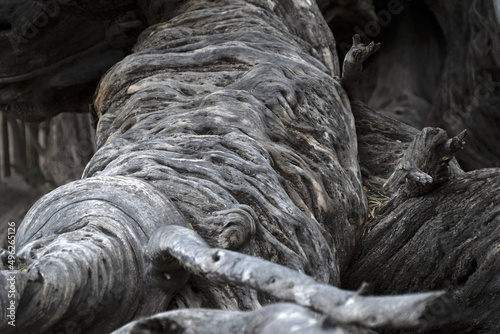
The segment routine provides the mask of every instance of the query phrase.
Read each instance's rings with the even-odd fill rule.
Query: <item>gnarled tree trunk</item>
[[[453,330],[499,330],[500,317],[479,311],[493,309],[495,302],[487,297],[498,295],[496,231],[499,171],[494,169],[463,173],[453,155],[464,146],[464,134],[449,138],[443,130],[428,127],[421,132],[374,112],[360,102],[353,101],[364,60],[379,47],[374,44],[363,46],[358,36],[345,58],[342,80],[333,37],[314,2],[296,0],[194,1],[138,1],[135,5],[108,0],[95,7],[92,1],[64,1],[64,9],[79,15],[105,19],[133,7],[151,26],[142,33],[132,54],[110,69],[100,82],[92,107],[97,123],[97,150],[81,180],[65,185],[46,195],[29,211],[17,234],[17,256],[11,269],[7,252],[3,254],[8,271],[0,272],[0,286],[15,285],[14,297],[0,294],[0,306],[5,309],[14,302],[16,327],[8,326],[8,313],[0,318],[4,332],[109,332],[135,319],[118,333],[156,332],[231,333],[262,333],[298,331],[310,333],[370,333],[370,329],[426,327],[450,321],[450,310],[457,305],[459,312],[471,312],[472,317],[452,319]],[[379,297],[367,296],[363,281],[371,282],[374,294],[420,293]],[[424,273],[420,264],[425,260],[431,262]],[[486,237],[478,238],[476,225]],[[358,292],[338,289],[342,286]]]

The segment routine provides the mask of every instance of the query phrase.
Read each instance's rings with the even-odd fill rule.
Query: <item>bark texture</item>
[[[365,333],[416,328],[421,332],[499,332],[500,317],[494,312],[498,295],[498,168],[463,173],[454,157],[466,140],[464,133],[427,128],[421,131],[375,112],[352,97],[370,92],[361,73],[363,61],[378,48],[375,44],[361,43],[364,36],[354,37],[354,47],[346,54],[342,77],[332,35],[314,3],[300,0],[142,1],[134,3],[111,1],[45,1],[45,6],[60,3],[68,13],[95,19],[114,17],[105,41],[128,46],[129,33],[145,22],[150,26],[141,34],[131,54],[110,69],[101,80],[91,108],[97,124],[96,140],[98,149],[79,180],[56,189],[37,202],[25,218],[17,234],[17,255],[12,269],[8,252],[1,251],[4,269],[0,273],[0,287],[6,291],[15,275],[16,294],[12,299],[0,293],[0,308],[6,309],[13,299],[17,306],[15,327],[8,326],[7,314],[0,315],[1,332],[101,332],[136,333],[167,332],[244,332]],[[369,1],[322,2],[322,8],[346,7],[350,12],[372,13]],[[387,294],[392,296],[368,296],[367,281],[376,295]],[[8,74],[2,83],[19,83]]]
[[[447,183],[446,187],[438,188],[425,196],[402,199],[396,198],[387,202],[376,211],[376,216],[368,225],[363,237],[361,250],[355,262],[350,266],[346,277],[347,287],[353,287],[363,281],[369,282],[376,293],[385,293],[407,291],[422,291],[430,289],[446,289],[450,291],[450,302],[459,306],[455,321],[436,331],[454,333],[471,330],[481,333],[492,333],[500,331],[500,323],[496,315],[497,300],[499,296],[499,252],[498,233],[499,219],[498,210],[500,173],[498,169],[486,169],[467,173]],[[440,316],[441,309],[435,316]]]
[[[410,156],[416,157],[420,154],[436,154],[440,152],[439,146],[427,146],[415,151],[415,143],[432,130],[425,129],[420,133],[371,110],[359,102],[354,102],[353,112],[357,120],[358,139],[361,165],[364,182],[368,188],[371,208],[370,218],[363,233],[359,251],[343,276],[344,287],[353,288],[364,282],[370,283],[373,293],[384,293],[444,289],[450,292],[429,319],[439,318],[446,313],[446,307],[453,304],[457,306],[455,319],[451,323],[428,332],[443,333],[492,333],[500,331],[500,319],[496,316],[497,300],[500,293],[498,273],[499,243],[498,239],[500,172],[499,168],[485,169],[465,173],[461,170],[453,158],[449,163],[449,181],[438,185],[416,186],[410,178],[399,184],[400,189],[395,193],[385,195],[383,185],[397,173],[397,163]],[[437,131],[435,135],[444,136],[443,132]],[[373,128],[374,123],[382,126],[377,129]],[[411,194],[411,189],[416,189],[416,193]],[[413,132],[415,136],[408,136]]]
[[[43,310],[44,317],[50,318],[41,329],[58,328],[73,324],[96,331],[108,328],[114,324],[86,323],[86,319],[68,317],[88,302],[80,297],[87,292],[93,277],[104,277],[95,283],[100,296],[112,293],[111,303],[116,303],[115,291],[118,284],[109,271],[130,272],[123,282],[143,279],[145,269],[139,260],[130,261],[129,249],[141,249],[135,229],[129,232],[119,218],[103,218],[103,224],[122,224],[120,229],[98,228],[115,232],[94,238],[103,242],[128,239],[114,233],[132,234],[124,245],[117,245],[99,275],[89,259],[101,259],[105,250],[97,245],[85,252],[74,259],[75,277],[90,269],[89,279],[63,287],[67,279],[57,278],[58,266],[67,266],[64,244],[71,243],[92,224],[101,224],[92,219],[77,219],[82,214],[93,216],[93,210],[100,210],[100,198],[94,200],[89,193],[76,190],[101,188],[106,196],[124,197],[111,181],[108,186],[92,184],[98,180],[123,175],[132,181],[141,178],[166,195],[179,209],[193,227],[211,246],[232,249],[280,263],[326,283],[339,284],[339,270],[349,259],[367,210],[357,162],[354,122],[346,93],[330,75],[339,70],[331,52],[334,44],[331,34],[322,26],[318,9],[300,2],[192,2],[189,11],[168,22],[155,25],[143,33],[134,53],[109,71],[101,82],[94,106],[98,118],[97,143],[100,148],[90,163],[84,175],[88,179],[52,194],[42,200],[27,217],[19,234],[20,262],[27,261],[30,269],[19,274],[19,302],[45,298],[51,300],[66,299],[74,302],[55,311]],[[176,296],[170,307],[211,307],[249,310],[274,299],[246,288],[236,288],[194,277]],[[53,201],[67,202],[64,217],[65,232],[54,233],[59,220],[54,216],[49,224],[36,214],[43,207],[58,207]],[[140,309],[151,314],[157,311],[159,301],[143,304],[138,300],[128,311],[119,312],[116,321],[126,322],[142,314]],[[27,329],[36,327],[37,311],[27,306],[19,309],[20,317]],[[28,241],[37,233],[37,226],[52,226],[34,245]],[[131,207],[124,211],[155,213],[158,209]],[[58,259],[49,269],[44,261],[52,258]],[[311,30],[298,29],[296,21],[309,26]],[[131,295],[148,292],[142,289],[129,291]],[[170,281],[184,283],[169,273]],[[42,256],[33,258],[34,246]],[[135,199],[136,206],[144,205],[143,200]],[[194,288],[203,292],[194,295]],[[60,287],[46,291],[52,285]],[[33,288],[37,283],[41,292]]]
[[[93,158],[85,173],[86,177],[97,175],[126,175],[148,180],[172,199],[197,231],[212,246],[236,249],[281,263],[325,282],[339,284],[338,271],[349,259],[356,240],[357,232],[367,212],[357,163],[354,121],[349,109],[349,100],[326,66],[308,53],[314,50],[308,42],[288,33],[284,25],[286,18],[273,14],[267,3],[253,2],[194,4],[191,10],[164,24],[157,25],[144,32],[133,54],[111,70],[101,82],[94,107],[99,117],[97,144],[102,147]],[[234,293],[234,302],[215,306],[233,309],[239,305],[257,305],[257,296],[246,293]],[[217,300],[206,290],[197,302],[206,307]],[[274,11],[280,13],[279,8],[300,4],[276,2]],[[217,295],[222,287],[215,284],[210,290]],[[194,303],[192,295],[184,302]],[[307,21],[314,29],[315,21]]]
[[[465,170],[471,170],[486,167],[500,167],[499,133],[500,125],[498,112],[500,79],[500,23],[494,7],[498,7],[497,1],[447,1],[375,0],[372,19],[340,21],[331,18],[329,22],[336,37],[340,56],[345,55],[349,49],[349,36],[360,33],[362,41],[366,44],[373,40],[382,43],[383,51],[376,54],[366,65],[365,81],[361,82],[357,97],[372,108],[420,129],[427,126],[440,126],[449,133],[457,134],[467,128],[470,140],[458,158]],[[359,1],[354,0],[342,5],[330,0],[324,11],[340,10],[347,7],[356,13],[358,18],[366,17]]]
[[[7,279],[15,275],[16,295],[16,327],[9,326],[6,312],[2,314],[2,332],[18,332],[20,328],[29,333],[56,333],[62,331],[83,330],[89,332],[108,332],[122,324],[123,320],[146,315],[162,310],[169,301],[173,293],[187,278],[186,274],[178,276],[171,280],[172,284],[157,285],[155,273],[147,270],[148,262],[143,255],[143,250],[154,231],[165,222],[182,222],[182,216],[168,200],[149,185],[133,178],[113,177],[96,177],[88,180],[78,181],[58,188],[41,199],[28,213],[17,234],[17,255],[15,271],[1,271],[1,286],[8,287]],[[1,305],[6,310],[12,299],[2,294]]]

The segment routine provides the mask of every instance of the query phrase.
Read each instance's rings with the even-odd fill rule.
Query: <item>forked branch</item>
[[[153,236],[148,245],[148,254],[166,254],[162,257],[170,262],[164,266],[170,269],[172,258],[176,259],[191,272],[208,279],[255,289],[260,292],[265,292],[278,299],[293,302],[332,317],[338,322],[376,328],[384,327],[389,328],[414,327],[426,325],[425,315],[432,303],[442,296],[444,292],[436,292],[378,297],[363,296],[358,292],[347,291],[316,281],[312,278],[296,271],[258,258],[226,250],[210,248],[206,243],[195,231],[185,227],[172,225],[161,229]],[[160,263],[155,263],[156,269],[161,267]],[[160,258],[155,255],[156,261]]]

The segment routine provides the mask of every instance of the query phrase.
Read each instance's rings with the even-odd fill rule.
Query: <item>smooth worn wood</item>
[[[210,248],[203,239],[189,227],[177,225],[161,228],[150,240],[148,246],[148,254],[156,254],[156,259],[163,253],[163,261],[157,260],[155,267],[164,267],[166,272],[171,272],[172,257],[196,275],[245,287],[250,287],[259,292],[264,292],[280,300],[293,302],[329,316],[342,324],[353,324],[373,328],[388,328],[415,327],[423,325],[422,321],[436,299],[442,296],[443,292],[426,293],[411,295],[386,296],[380,297],[362,296],[360,292],[344,291],[332,286],[317,282],[310,277],[290,269],[248,255],[221,249]]]
[[[186,309],[167,312],[133,322],[117,330],[112,334],[127,334],[132,333],[136,334],[149,333],[154,330],[160,332],[175,332],[203,334],[210,334],[214,333],[227,334],[240,333],[247,334],[256,333],[263,334],[286,333],[298,332],[308,334],[324,334],[328,333],[343,334],[353,333],[362,334],[374,334],[374,331],[354,326],[348,326],[337,323],[333,318],[323,316],[295,304],[278,303],[249,312],[212,310],[208,309]],[[279,323],[275,320],[279,318]]]
[[[90,332],[109,332],[123,323],[123,319],[130,319],[160,311],[168,304],[175,290],[182,286],[183,279],[172,280],[173,284],[154,284],[156,277],[147,271],[148,263],[142,251],[155,231],[164,224],[182,222],[183,218],[172,203],[150,185],[134,178],[116,177],[95,177],[87,180],[74,182],[58,188],[38,201],[28,213],[17,233],[16,244],[17,250],[16,271],[1,271],[0,282],[4,287],[8,278],[15,274],[16,293],[15,301],[18,306],[16,313],[16,327],[9,326],[6,312],[1,313],[0,322],[3,333],[18,332],[20,328],[29,333],[54,333],[78,329]],[[6,309],[12,299],[7,298],[7,294],[1,294],[0,305]]]
[[[339,83],[340,70],[334,40],[314,2],[294,0],[138,1],[129,7],[127,2],[91,1],[59,1],[67,12],[87,17],[110,16],[109,28],[93,37],[112,47],[130,48],[130,39],[144,22],[148,24],[133,49],[133,53],[108,70],[97,89],[91,111],[97,123],[97,151],[85,169],[82,179],[54,190],[34,205],[18,230],[15,271],[0,271],[0,286],[6,291],[11,274],[16,277],[14,298],[0,293],[0,308],[6,309],[12,298],[16,301],[16,327],[7,326],[6,312],[0,315],[0,332],[110,332],[124,326],[119,332],[184,331],[193,333],[216,332],[259,332],[363,333],[406,330],[432,333],[499,332],[500,318],[495,312],[498,295],[498,168],[463,173],[453,156],[465,144],[463,135],[452,138],[438,128],[418,130],[376,112],[352,97],[368,95],[373,81],[361,76],[363,53],[374,51],[376,44],[361,45],[361,34],[344,63],[344,86]],[[49,74],[43,65],[38,72],[5,65],[9,72],[0,79],[3,105],[19,108],[18,97],[23,95],[28,106],[37,102],[37,95],[22,94],[20,78],[42,80],[33,73]],[[95,59],[93,55],[79,63],[78,56],[64,72],[54,71],[46,86],[58,89],[79,80],[79,71]],[[425,87],[423,77],[415,74],[415,82],[388,90],[387,99],[400,88]],[[339,5],[360,10],[368,1],[351,1]],[[435,61],[423,73],[435,75],[443,63]],[[67,60],[63,52],[59,60],[47,56],[47,62],[59,66]],[[409,94],[408,106],[422,101]],[[0,54],[13,65],[12,54]],[[383,78],[400,72],[378,73]],[[55,101],[54,95],[45,94],[47,101]],[[4,269],[6,251],[0,251]],[[431,83],[424,91],[436,89]]]

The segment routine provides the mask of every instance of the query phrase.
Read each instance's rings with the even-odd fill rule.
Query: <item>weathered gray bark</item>
[[[350,100],[344,88],[354,93],[364,57],[346,57],[342,84],[333,39],[315,5],[300,0],[242,1],[190,1],[179,4],[159,1],[139,1],[134,9],[151,25],[141,36],[132,54],[113,67],[100,82],[92,109],[99,121],[97,129],[98,150],[85,170],[83,179],[56,189],[38,202],[28,214],[17,235],[16,290],[16,328],[8,327],[4,313],[0,326],[4,331],[51,332],[79,330],[91,333],[109,332],[132,320],[147,317],[118,330],[122,333],[157,331],[234,332],[245,324],[247,333],[301,330],[308,333],[370,333],[369,328],[411,328],[446,322],[455,303],[470,318],[454,320],[452,331],[499,330],[499,317],[487,312],[496,306],[488,296],[498,296],[496,273],[498,169],[464,173],[451,156],[462,146],[461,137],[451,142],[440,129],[421,132],[378,114],[358,102]],[[126,10],[116,1],[100,2],[99,8],[86,1],[63,2],[66,10],[91,18]],[[382,297],[367,296],[362,280],[371,283],[376,294],[415,291],[419,294]],[[384,183],[391,197],[383,207],[368,207],[365,191],[381,202]],[[1,271],[0,287],[6,287],[11,271]],[[473,227],[484,225],[485,238],[475,238]],[[5,309],[11,300],[0,294],[0,308]],[[417,266],[424,260],[431,262],[435,271]],[[449,290],[449,295],[424,292],[430,290]],[[353,51],[374,51],[358,44]],[[331,285],[348,287],[358,292],[343,291]],[[471,258],[458,256],[467,251]]]
[[[344,288],[354,288],[363,282],[368,282],[376,293],[399,293],[403,291],[422,291],[446,288],[450,293],[429,319],[441,318],[450,304],[457,305],[456,317],[452,322],[440,328],[435,329],[435,333],[465,333],[471,331],[479,333],[492,333],[500,331],[500,321],[495,311],[500,293],[499,278],[499,227],[500,169],[485,169],[464,173],[452,159],[446,173],[451,180],[444,183],[434,182],[428,186],[417,186],[408,179],[396,189],[398,183],[393,183],[385,199],[383,185],[399,173],[397,163],[409,156],[408,152],[414,152],[415,162],[420,158],[418,154],[426,154],[432,159],[432,154],[439,154],[446,145],[445,133],[436,130],[433,138],[441,137],[441,142],[429,150],[427,146],[415,151],[416,144],[424,136],[434,130],[426,129],[421,133],[374,112],[359,102],[352,104],[357,123],[360,162],[364,181],[373,206],[371,216],[364,230],[358,253],[343,275]],[[432,174],[433,169],[423,164],[414,166]]]
[[[341,58],[347,51],[351,35],[360,34],[365,45],[372,40],[383,43],[383,51],[376,54],[366,65],[365,79],[360,84],[359,93],[356,97],[375,109],[420,129],[427,126],[440,126],[450,133],[456,134],[467,128],[470,140],[458,158],[465,170],[471,170],[479,168],[500,166],[500,149],[498,144],[500,125],[498,109],[500,85],[500,21],[495,13],[495,0],[456,1],[442,0],[413,1],[409,0],[374,0],[371,20],[369,16],[369,4],[373,1],[344,1],[342,5],[333,0],[324,6],[325,14],[331,12],[336,13],[348,11],[347,20],[332,17],[330,23],[338,44]]]
[[[349,269],[345,276],[346,287],[353,287],[363,281],[369,281],[377,293],[386,293],[406,291],[421,291],[429,289],[448,289],[452,295],[450,301],[458,305],[457,319],[436,332],[458,333],[472,330],[479,333],[496,333],[500,328],[498,318],[495,311],[498,305],[499,287],[499,244],[498,240],[499,226],[498,203],[500,199],[499,187],[500,179],[498,169],[486,169],[467,173],[447,183],[446,187],[440,187],[425,196],[392,199],[381,206],[376,212],[375,218],[369,223],[362,239],[360,253]]]

